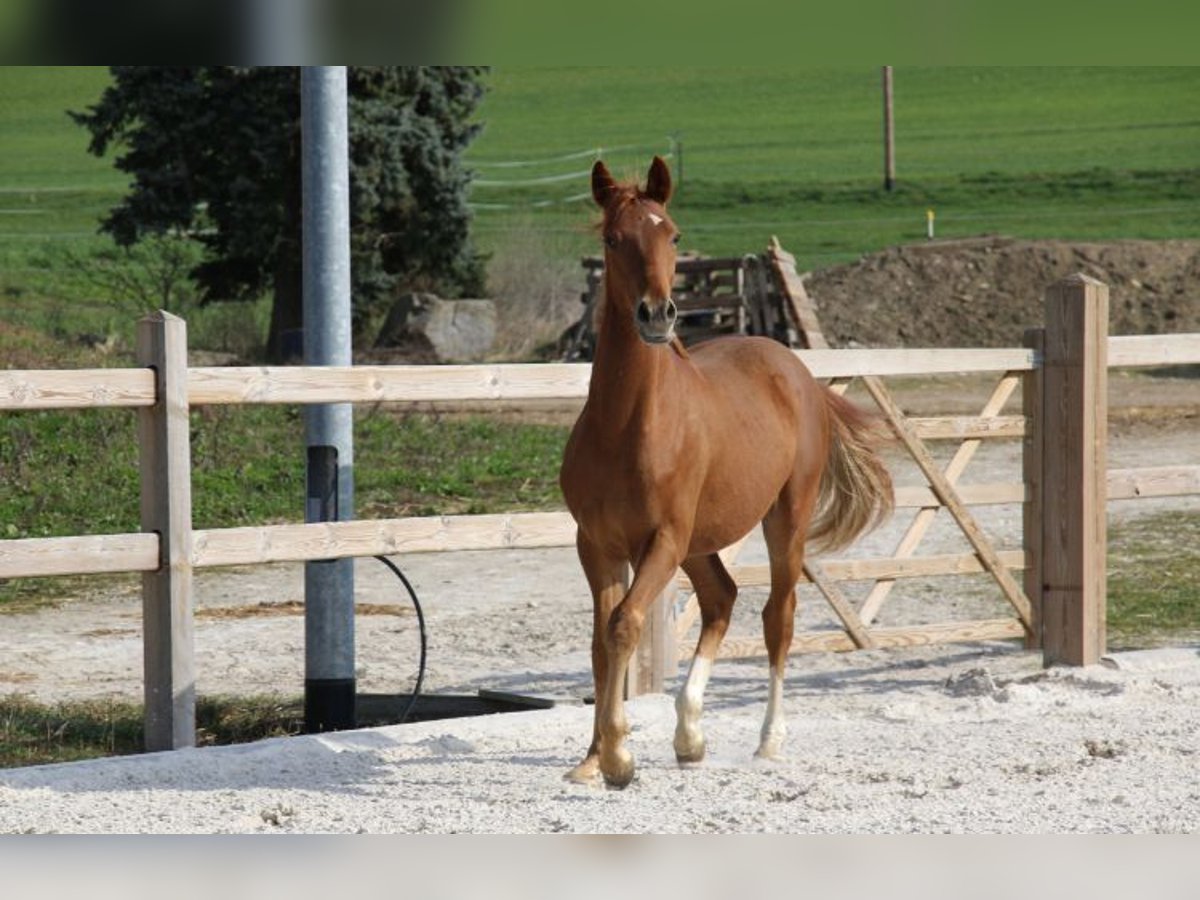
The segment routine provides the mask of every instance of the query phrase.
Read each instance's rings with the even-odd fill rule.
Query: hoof
[[[635,768],[632,755],[627,750],[621,749],[614,754],[612,758],[601,763],[600,767],[605,783],[610,787],[620,789],[625,788],[633,779]]]
[[[597,757],[592,756],[586,758],[579,764],[563,775],[564,780],[574,783],[593,785],[598,783],[600,779],[599,761]]]
[[[682,766],[698,764],[705,758],[706,744],[702,735],[697,733],[688,734],[677,731],[674,741],[674,748],[677,762]]]
[[[764,740],[755,752],[754,756],[758,759],[771,760],[777,760],[781,758],[782,740]]]

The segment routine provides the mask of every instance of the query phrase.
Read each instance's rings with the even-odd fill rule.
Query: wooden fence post
[[[1028,329],[1024,336],[1024,345],[1034,351],[1037,366],[1024,373],[1022,380],[1022,409],[1027,422],[1023,443],[1023,480],[1026,486],[1026,496],[1023,511],[1023,543],[1026,559],[1024,574],[1024,591],[1031,604],[1031,628],[1026,634],[1025,644],[1028,649],[1040,649],[1043,645],[1043,569],[1042,530],[1044,518],[1043,491],[1044,389],[1044,353],[1045,329]]]
[[[1046,293],[1043,385],[1041,494],[1043,509],[1042,540],[1043,656],[1045,664],[1092,665],[1104,654],[1106,637],[1107,359],[1108,287],[1099,281],[1077,273],[1051,286]]]
[[[640,642],[630,660],[626,678],[625,693],[627,697],[650,693],[663,693],[666,689],[666,681],[677,672],[678,658],[675,631],[676,626],[674,612],[677,589],[673,583],[653,601],[647,611]]]
[[[138,425],[142,531],[159,534],[159,569],[142,575],[144,646],[145,748],[153,751],[195,746],[195,693],[193,629],[191,488],[186,324],[182,319],[161,311],[138,321],[136,360],[155,371],[156,403],[139,410]]]

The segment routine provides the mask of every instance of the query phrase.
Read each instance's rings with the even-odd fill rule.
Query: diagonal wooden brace
[[[939,507],[920,508],[897,545],[893,557],[902,559],[912,557],[935,520]],[[997,417],[1020,382],[1020,377],[1014,373],[1007,373],[999,382],[980,413],[980,417],[985,419]],[[969,464],[981,443],[980,438],[968,438],[961,443],[943,471],[948,484],[955,485]],[[887,597],[896,583],[896,579],[879,579],[872,587],[859,610],[862,620],[869,625],[873,621]]]
[[[1028,633],[1033,629],[1033,615],[1031,605],[1023,590],[1000,560],[995,550],[951,483],[947,479],[920,439],[909,426],[903,414],[880,379],[875,376],[864,376],[863,383],[926,478],[933,492],[956,520],[984,566],[996,581],[1006,598],[1016,611]]]
[[[809,561],[804,564],[804,571],[810,581],[817,586],[837,615],[856,647],[860,649],[873,649],[876,645],[869,631],[850,602],[846,598],[836,583],[831,580],[819,563]]]

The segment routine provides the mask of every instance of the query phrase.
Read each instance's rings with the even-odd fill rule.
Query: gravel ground
[[[757,832],[1190,832],[1200,827],[1200,781],[1196,766],[1200,726],[1200,657],[1195,650],[1155,651],[1117,658],[1122,667],[1042,671],[1035,656],[998,646],[805,658],[788,681],[791,728],[787,758],[771,764],[751,761],[765,694],[758,668],[734,663],[717,670],[707,717],[710,757],[699,769],[677,768],[670,750],[674,708],[666,695],[645,696],[630,703],[631,748],[640,761],[639,775],[624,792],[568,784],[561,774],[576,761],[589,728],[590,709],[580,706],[268,741],[252,744],[0,772],[0,831],[15,832]]]

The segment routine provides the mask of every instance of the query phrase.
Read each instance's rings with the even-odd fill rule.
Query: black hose
[[[418,621],[420,640],[420,653],[418,673],[416,683],[406,707],[395,724],[403,724],[411,713],[416,703],[422,687],[426,668],[427,650],[427,637],[425,621],[420,603],[413,587],[401,570],[387,557],[381,555],[374,557],[388,567],[400,580],[407,590],[412,602]]]

